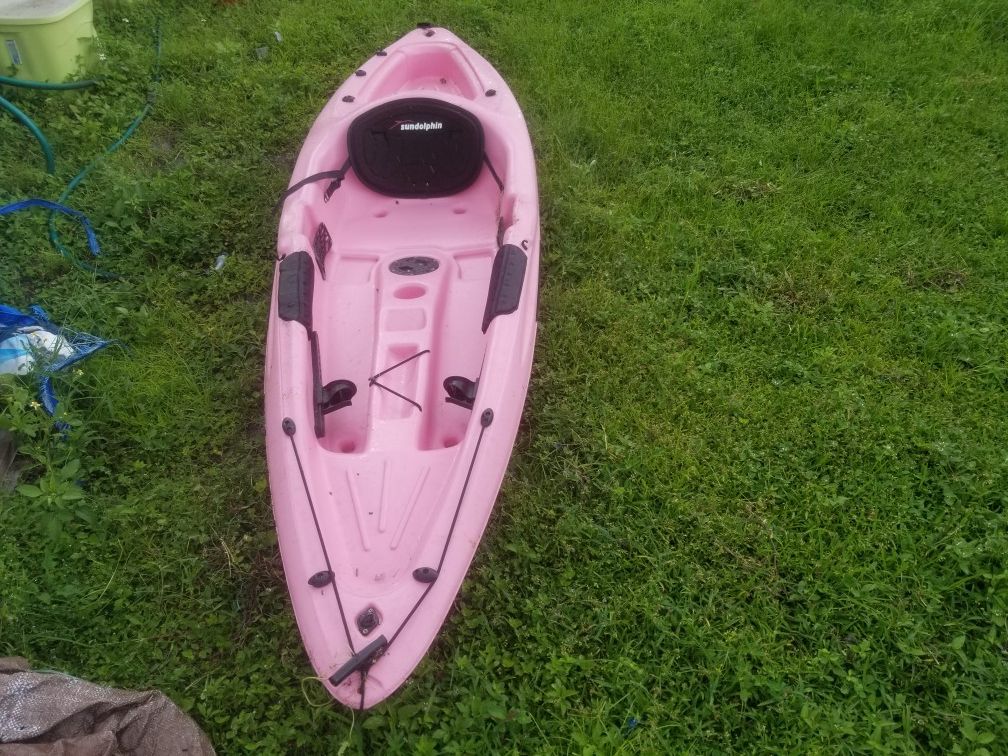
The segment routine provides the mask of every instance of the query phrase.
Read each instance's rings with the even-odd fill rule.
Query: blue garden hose
[[[100,246],[96,235],[88,218],[84,213],[69,207],[40,198],[30,198],[0,206],[0,216],[6,215],[34,208],[42,208],[48,210],[52,213],[61,213],[77,220],[85,230],[89,248],[93,255],[98,255],[100,251]]]
[[[122,146],[140,125],[152,108],[153,102],[148,102],[118,140],[106,149],[103,154],[89,164],[70,181],[57,200],[60,204],[65,203],[70,195],[91,171],[106,157],[112,154]],[[62,244],[56,224],[56,212],[51,212],[48,219],[48,234],[50,242],[57,251],[80,269],[106,279],[119,279],[119,275],[105,271],[78,259]]]
[[[52,205],[48,221],[48,237],[54,248],[77,267],[100,277],[112,279],[120,277],[79,260],[62,244],[55,220],[57,211],[89,173],[105,158],[119,149],[137,129],[152,109],[156,96],[154,87],[160,81],[160,63],[162,48],[162,34],[159,22],[155,29],[155,61],[146,103],[121,136],[98,157],[86,166],[69,182],[56,203]],[[55,156],[51,146],[39,127],[22,111],[5,98],[0,97],[0,107],[8,112],[32,133],[40,145],[46,160],[47,173],[55,174]],[[0,85],[55,91],[78,90],[97,85],[98,80],[85,80],[63,83],[52,83],[18,79],[0,75]],[[88,234],[89,247],[93,255],[98,255],[97,242],[89,225],[85,219],[84,224]],[[36,207],[38,201],[32,201]]]

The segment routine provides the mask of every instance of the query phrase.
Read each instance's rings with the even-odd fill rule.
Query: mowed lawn
[[[223,754],[440,753],[1004,753],[1008,746],[1008,284],[1008,5],[998,0],[817,2],[745,1],[499,3],[145,2],[99,2],[95,15],[105,45],[107,82],[93,92],[3,92],[42,125],[57,151],[58,177],[48,177],[29,133],[0,117],[0,203],[31,196],[55,198],[76,172],[117,138],[145,101],[155,56],[152,32],[160,15],[164,40],[155,108],[133,138],[84,182],[69,201],[94,219],[112,281],[77,270],[47,245],[44,214],[0,219],[0,302],[45,305],[56,319],[120,342],[59,382],[73,430],[61,439],[32,405],[26,384],[0,383],[2,422],[20,432],[26,466],[20,479],[49,493],[0,497],[0,652],[111,685],[162,689],[194,716]],[[450,27],[496,64],[522,102],[538,154],[543,224],[541,326],[525,421],[495,513],[454,612],[408,686],[364,718],[333,705],[312,675],[289,605],[274,535],[264,457],[261,380],[276,218],[270,211],[316,112],[359,63],[420,20]],[[64,241],[83,258],[83,235],[61,220]]]

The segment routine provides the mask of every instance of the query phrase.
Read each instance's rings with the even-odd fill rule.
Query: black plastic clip
[[[323,195],[324,202],[328,203],[336,190],[340,188],[344,177],[340,176],[330,182]]]

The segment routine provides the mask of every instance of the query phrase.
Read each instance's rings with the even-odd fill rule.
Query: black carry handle
[[[333,191],[338,188],[346,176],[346,174],[350,168],[350,160],[348,159],[340,169],[320,172],[307,177],[288,188],[282,193],[274,207],[273,212],[277,212],[283,205],[287,198],[308,184],[325,179],[332,179],[332,183],[326,192],[325,200],[328,201]]]
[[[388,644],[387,639],[382,635],[353,656],[334,673],[328,678],[331,685],[338,686],[355,672],[369,669],[385,650]]]

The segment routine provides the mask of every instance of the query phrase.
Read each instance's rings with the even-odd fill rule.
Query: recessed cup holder
[[[427,287],[417,284],[408,284],[397,288],[393,292],[393,296],[398,299],[402,299],[406,300],[419,298],[425,295],[427,291]]]

